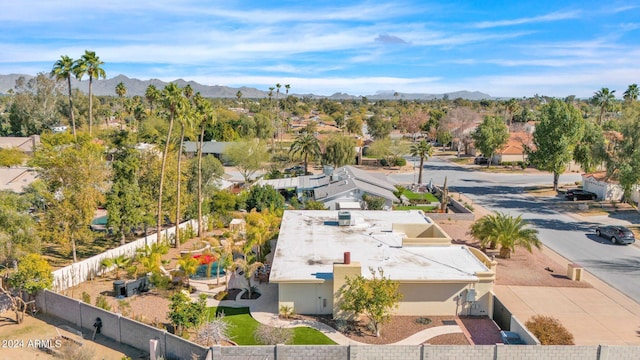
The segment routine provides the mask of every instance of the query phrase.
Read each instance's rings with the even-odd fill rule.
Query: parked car
[[[629,229],[625,227],[616,225],[608,225],[604,226],[599,226],[595,229],[597,236],[607,238],[614,244],[618,243],[627,245],[635,243],[635,237],[633,232]]]
[[[580,200],[596,200],[598,195],[592,192],[580,189],[569,189],[565,194],[565,198],[569,200],[575,201]]]
[[[500,331],[501,338],[503,343],[506,345],[525,345],[525,343],[517,332],[507,331]]]
[[[479,165],[488,164],[489,159],[483,156],[477,156],[474,160],[474,164]]]
[[[300,165],[296,165],[285,169],[284,172],[286,174],[304,175],[304,166]]]

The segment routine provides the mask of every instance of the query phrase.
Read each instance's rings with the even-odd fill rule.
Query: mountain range
[[[93,80],[92,90],[95,96],[116,96],[115,89],[117,84],[121,82],[125,85],[127,92],[126,96],[144,96],[146,90],[149,85],[153,85],[161,91],[168,83],[157,79],[143,80],[135,79],[122,75],[107,79]],[[242,93],[242,98],[268,98],[268,92],[249,87],[242,87],[236,88],[218,85],[210,86],[200,84],[196,82],[179,79],[172,81],[182,88],[189,84],[195,92],[200,92],[202,96],[210,98],[235,98],[238,91]],[[480,92],[462,91],[440,94],[416,93],[404,93],[386,90],[365,96],[370,100],[429,100],[446,98],[453,99],[461,98],[471,100],[493,99],[490,95]],[[33,75],[15,74],[0,75],[0,94],[6,94],[15,87],[16,79],[23,77],[28,80],[34,77]],[[344,100],[359,99],[363,97],[339,92],[329,96],[310,94],[298,94],[292,93],[288,95],[299,97],[326,98],[333,100]],[[89,80],[80,81],[72,77],[72,88],[77,88],[88,94]]]

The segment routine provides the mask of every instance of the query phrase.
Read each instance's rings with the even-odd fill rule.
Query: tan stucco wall
[[[478,283],[401,283],[399,290],[404,296],[398,307],[394,312],[399,315],[490,315],[491,311],[490,304],[491,295],[488,290],[493,288],[484,283],[480,287]],[[472,303],[466,301],[466,296],[467,290],[473,288],[476,292],[476,301]]]
[[[333,317],[339,319],[345,319],[350,318],[353,314],[339,310],[341,299],[340,290],[346,282],[346,279],[362,275],[361,264],[358,262],[352,262],[349,264],[334,263],[333,270],[333,281],[332,285],[333,297],[333,302],[334,306],[333,311]]]
[[[283,304],[292,307],[297,314],[332,314],[333,310],[333,284],[330,280],[328,282],[311,284],[305,283],[278,283],[279,295],[279,301],[278,310]]]

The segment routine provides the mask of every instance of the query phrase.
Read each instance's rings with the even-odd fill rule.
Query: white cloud
[[[563,20],[576,18],[580,16],[580,11],[569,11],[565,12],[555,12],[539,16],[531,17],[520,18],[508,20],[488,21],[479,22],[471,26],[482,29],[487,28],[501,27],[519,25],[533,23],[547,22],[554,21]]]

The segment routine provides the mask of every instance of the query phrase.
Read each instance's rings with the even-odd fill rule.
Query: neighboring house
[[[11,148],[16,148],[22,150],[26,154],[30,155],[34,152],[37,145],[40,144],[40,135],[33,135],[28,137],[0,137],[0,148],[8,149]]]
[[[211,141],[203,142],[202,149],[203,155],[212,155],[222,161],[222,157],[227,147],[233,143],[231,142],[223,142]],[[198,142],[190,141],[185,141],[183,144],[184,151],[189,154],[196,154],[198,146]]]
[[[399,290],[404,296],[394,313],[398,315],[473,315],[486,316],[492,314],[496,262],[491,260],[479,250],[462,245],[453,245],[449,236],[436,224],[421,211],[320,211],[297,210],[285,211],[276,245],[269,281],[278,284],[278,308],[284,305],[291,306],[297,314],[331,314],[339,319],[348,316],[339,310],[340,290],[345,282],[345,278],[358,275],[371,278],[370,269],[383,269],[385,277],[400,282]]]
[[[514,163],[519,162],[525,162],[529,156],[526,151],[526,147],[531,148],[533,145],[533,138],[531,133],[523,132],[510,132],[508,140],[504,147],[498,150],[491,161],[496,164],[500,164],[506,162]]]
[[[606,173],[605,171],[587,174],[582,174],[582,186],[584,190],[592,192],[598,196],[598,200],[611,201],[621,201],[624,194],[623,190],[618,181],[610,180],[606,178]],[[631,196],[633,202],[638,203],[640,200],[640,185],[637,185],[633,188]]]
[[[37,172],[31,168],[19,167],[15,167],[11,168],[0,168],[0,191],[9,190],[18,193],[24,192],[25,188],[35,181],[37,177]]]
[[[309,175],[283,179],[259,180],[255,185],[270,185],[279,190],[286,190],[295,189],[298,199],[312,199],[323,203],[331,210],[336,210],[340,202],[362,202],[363,195],[377,196],[385,199],[385,207],[390,209],[394,203],[399,201],[393,192],[396,191],[395,185],[388,181],[384,175],[372,173],[350,166],[346,166],[332,170],[327,169],[325,173],[317,175]]]

